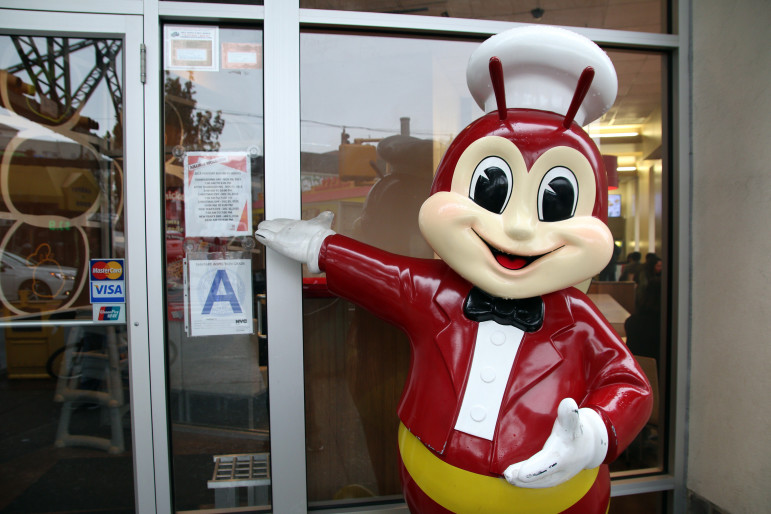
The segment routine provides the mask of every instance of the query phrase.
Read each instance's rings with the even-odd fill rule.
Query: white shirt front
[[[492,441],[505,391],[524,332],[516,327],[498,324],[494,321],[485,321],[479,323],[471,367],[455,429],[465,433]]]

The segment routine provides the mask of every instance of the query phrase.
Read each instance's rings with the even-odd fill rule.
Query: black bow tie
[[[500,324],[511,325],[524,331],[529,332],[537,331],[542,326],[544,311],[544,304],[540,297],[521,299],[504,299],[491,296],[475,286],[470,292],[464,303],[464,313],[466,317],[474,321],[485,321],[492,320]]]

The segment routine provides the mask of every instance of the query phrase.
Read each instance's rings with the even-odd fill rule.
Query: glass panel
[[[267,339],[260,324],[265,303],[265,280],[263,247],[254,248],[253,229],[262,218],[263,206],[262,34],[260,30],[210,26],[165,25],[164,30],[164,149],[167,339],[174,501],[177,511],[242,506],[266,506],[270,505],[268,408],[267,395]]]
[[[602,307],[618,332],[622,335],[654,387],[654,413],[642,432],[629,448],[610,468],[620,476],[645,470],[649,472],[662,471],[664,466],[665,402],[667,387],[664,377],[670,348],[666,331],[666,287],[667,251],[665,230],[664,189],[667,182],[664,166],[666,158],[663,124],[667,74],[665,56],[655,53],[608,51],[619,76],[619,94],[614,105],[596,126],[588,127],[605,159],[606,167],[616,169],[617,188],[609,189],[609,226],[616,242],[616,253],[608,266],[590,286],[589,293],[597,305]],[[610,182],[615,175],[609,171]],[[633,263],[639,257],[640,264]]]
[[[134,508],[129,401],[128,355],[124,303],[114,303],[125,297],[124,254],[123,96],[123,40],[2,35],[0,41],[0,302],[0,402],[3,420],[0,441],[0,509],[4,512],[106,511],[133,512]],[[93,303],[103,305],[92,311],[89,276],[99,288]],[[110,322],[110,312],[119,316]]]
[[[464,42],[305,33],[301,34],[301,83],[302,203],[303,219],[308,219],[327,209],[335,213],[333,230],[398,254],[430,258],[434,254],[420,235],[417,223],[418,209],[429,192],[436,164],[454,135],[482,113],[465,89],[465,65],[476,44]],[[306,276],[304,283],[304,356],[305,370],[308,501],[315,506],[331,500],[354,502],[401,498],[396,446],[397,406],[410,362],[410,348],[405,334],[359,307],[324,294],[325,289],[316,277]]]
[[[433,254],[420,235],[417,225],[418,210],[428,194],[435,168],[450,142],[466,125],[483,114],[466,90],[466,64],[477,43],[306,32],[301,34],[301,91],[302,193],[303,219],[309,219],[326,209],[335,212],[334,231],[402,255],[431,258]],[[324,278],[306,273],[304,280],[304,345],[308,479],[308,496],[312,506],[338,502],[383,501],[401,495],[398,470],[396,433],[399,422],[396,413],[410,361],[408,341],[401,332],[358,307],[327,295]],[[621,90],[615,105],[596,126],[586,127],[596,138],[602,153],[615,156],[619,172],[620,214],[609,220],[620,249],[618,263],[632,250],[666,255],[662,198],[662,121],[664,58],[656,54],[613,51],[609,54],[618,67]],[[626,454],[617,460],[613,470],[622,473],[662,470],[664,430],[662,410]],[[592,284],[601,309],[623,335],[625,322],[635,310],[634,287],[629,300],[627,283],[598,281]],[[667,350],[663,345],[658,352],[658,386],[662,398],[666,398],[666,386],[660,376]],[[665,325],[645,321],[654,333]],[[618,136],[621,131],[636,134]]]
[[[341,10],[476,19],[598,28],[659,33],[668,33],[668,2],[661,0],[610,0],[600,2],[596,0],[553,0],[492,2],[480,0],[463,1],[443,0],[421,0],[406,2],[399,0],[386,0],[375,2],[364,0],[300,0],[300,8]]]
[[[660,492],[645,493],[623,496],[618,496],[611,499],[608,514],[663,514],[671,512],[672,499],[670,491],[658,491]]]

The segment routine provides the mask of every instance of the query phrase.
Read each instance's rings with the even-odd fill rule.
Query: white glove
[[[512,485],[529,488],[544,488],[556,486],[572,478],[582,470],[595,468],[601,464],[605,458],[608,447],[608,433],[601,417],[594,409],[586,408],[578,409],[576,402],[570,398],[565,398],[560,403],[557,417],[551,434],[540,451],[527,460],[509,466],[504,473],[506,480]]]
[[[300,220],[283,219],[267,220],[260,223],[255,234],[256,239],[267,247],[289,258],[305,263],[312,273],[320,273],[318,262],[319,253],[324,240],[335,232],[330,229],[334,214],[326,210],[313,219],[308,221]]]

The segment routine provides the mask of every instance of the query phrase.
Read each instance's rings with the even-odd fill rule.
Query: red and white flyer
[[[251,177],[250,160],[245,152],[189,152],[184,158],[185,237],[227,237],[252,235],[251,197]]]

